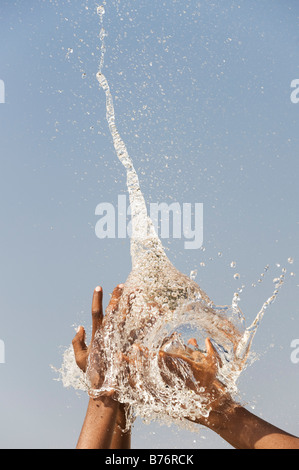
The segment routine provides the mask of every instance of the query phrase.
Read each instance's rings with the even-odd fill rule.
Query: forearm
[[[223,412],[212,412],[207,422],[208,427],[213,430],[236,449],[299,449],[299,439],[291,435],[254,415],[244,408],[238,405],[233,404]]]
[[[86,415],[76,449],[109,449],[110,447],[114,431],[117,413],[120,405],[110,397],[102,397],[98,399],[90,399]]]
[[[131,429],[126,431],[127,423],[125,409],[125,405],[119,403],[119,408],[117,414],[114,430],[110,447],[110,449],[131,449]]]

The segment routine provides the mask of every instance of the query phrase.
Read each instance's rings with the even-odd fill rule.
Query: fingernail
[[[81,328],[81,326],[79,326],[76,331],[78,334]]]
[[[102,290],[103,289],[99,286],[98,285],[95,289],[96,292],[101,292]]]

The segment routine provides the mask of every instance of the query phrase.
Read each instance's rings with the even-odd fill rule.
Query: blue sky
[[[186,1],[106,1],[105,26],[107,35],[104,71],[114,96],[118,128],[133,160],[147,202],[204,203],[204,250],[184,250],[184,240],[165,240],[164,244],[171,260],[184,274],[198,268],[197,282],[217,304],[230,304],[235,289],[245,283],[240,305],[249,324],[273,289],[272,279],[287,267],[286,282],[275,304],[267,312],[253,344],[260,359],[244,372],[240,380],[241,397],[257,414],[294,434],[299,434],[297,394],[299,365],[291,363],[291,341],[299,337],[298,280],[298,121],[299,105],[291,102],[291,81],[298,78],[298,5],[296,1]],[[126,194],[125,173],[115,155],[105,116],[105,101],[95,77],[100,59],[99,20],[94,1],[0,1],[0,79],[5,82],[5,104],[0,104],[1,170],[1,254],[0,339],[5,342],[6,364],[0,364],[1,399],[0,404],[0,441],[3,448],[47,448],[74,447],[84,418],[87,398],[65,389],[55,379],[50,364],[60,367],[63,350],[71,343],[75,325],[83,323],[89,330],[91,293],[98,283],[104,287],[106,304],[114,285],[125,280],[130,271],[129,239],[99,240],[95,235],[95,207],[102,202],[116,203],[119,194]],[[192,448],[229,447],[206,429],[199,436],[173,429],[166,433],[158,424],[147,426],[137,420],[133,433],[133,446]],[[269,263],[270,268],[265,280],[255,288],[251,287]],[[236,281],[232,276],[237,270],[241,277]],[[230,268],[231,261],[237,262],[236,270]],[[291,266],[287,261],[288,257],[295,258]]]

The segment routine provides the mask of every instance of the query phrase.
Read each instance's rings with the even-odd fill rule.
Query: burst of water
[[[182,379],[172,377],[173,386],[169,387],[163,378],[168,372],[162,370],[158,360],[160,348],[167,348],[168,351],[178,347],[185,349],[186,328],[195,333],[203,345],[205,337],[210,337],[223,361],[218,373],[219,377],[232,394],[237,391],[236,380],[246,365],[252,341],[265,310],[275,299],[279,288],[284,283],[282,274],[273,294],[263,305],[252,325],[245,330],[244,317],[239,307],[239,292],[235,293],[231,306],[216,306],[195,281],[196,271],[191,271],[190,278],[179,272],[168,259],[152,222],[148,216],[145,202],[140,186],[138,177],[125,145],[117,129],[113,101],[107,79],[102,72],[105,52],[103,20],[105,10],[103,6],[97,9],[100,19],[101,58],[97,79],[106,97],[106,118],[118,158],[126,170],[132,218],[131,252],[132,270],[125,284],[119,307],[118,315],[106,313],[102,327],[96,334],[89,358],[88,370],[86,376],[76,376],[75,384],[79,387],[85,386],[91,396],[98,396],[112,389],[117,391],[119,401],[131,405],[135,413],[147,420],[158,418],[167,422],[172,419],[181,421],[185,416],[194,416],[199,413],[206,417],[209,413],[209,401],[199,383],[197,393],[190,393]],[[143,354],[136,347],[136,342],[151,353],[149,357]],[[97,385],[94,379],[104,373],[104,381]],[[124,361],[123,357],[134,358],[134,367]],[[72,367],[62,369],[62,374],[68,375]],[[190,375],[190,370],[182,370],[183,376]],[[70,350],[66,357],[66,362],[70,363]],[[239,279],[240,275],[236,273],[233,278]],[[235,267],[236,263],[232,262],[230,267]]]
[[[97,79],[106,96],[106,116],[116,153],[127,172],[127,186],[130,199],[132,222],[131,253],[132,261],[132,271],[126,282],[120,304],[121,315],[105,316],[103,327],[96,336],[90,359],[88,374],[91,388],[90,393],[96,396],[112,388],[117,390],[120,400],[133,406],[137,413],[144,417],[154,416],[156,412],[160,419],[170,416],[175,418],[193,414],[195,409],[204,415],[208,413],[208,402],[203,392],[201,395],[191,394],[183,382],[177,379],[176,387],[169,389],[162,378],[161,371],[158,365],[158,354],[161,347],[166,344],[171,348],[174,344],[184,347],[184,342],[178,331],[184,326],[189,325],[203,338],[209,336],[220,353],[226,356],[219,374],[230,390],[235,390],[235,380],[245,364],[244,359],[248,356],[247,346],[244,342],[240,345],[243,335],[243,317],[237,304],[237,296],[232,307],[217,307],[194,281],[178,271],[168,259],[147,212],[138,177],[124,143],[117,130],[113,102],[108,83],[100,68]],[[132,387],[128,375],[128,365],[119,360],[120,352],[127,357],[138,354],[134,348],[135,342],[148,349],[154,356],[149,360],[139,355],[140,368],[134,369],[135,387]],[[93,387],[92,380],[96,373],[101,374],[101,367],[105,367],[105,379],[99,388]],[[241,362],[235,352],[238,348],[243,360]]]

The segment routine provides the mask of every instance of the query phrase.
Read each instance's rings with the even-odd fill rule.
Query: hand
[[[214,427],[215,417],[217,421],[221,419],[221,415],[225,414],[232,404],[232,400],[224,384],[220,382],[217,378],[218,367],[221,366],[222,362],[220,357],[209,338],[206,338],[205,342],[206,348],[206,354],[199,350],[195,339],[191,339],[187,342],[197,348],[194,350],[188,347],[181,349],[177,349],[172,352],[167,352],[160,350],[159,355],[160,365],[164,364],[169,370],[173,374],[185,381],[186,386],[196,393],[201,393],[209,398],[210,414],[208,418],[199,415],[196,421],[199,424],[203,424],[211,428],[212,419]],[[182,362],[190,371],[186,378],[186,372],[182,375]],[[166,382],[169,379],[169,374],[164,374]]]
[[[168,351],[163,350],[169,345],[169,341],[160,349],[159,353],[158,361],[160,368],[161,376],[166,384],[170,387],[175,387],[177,376],[184,382],[186,387],[194,391],[195,393],[203,395],[208,398],[210,408],[212,413],[219,413],[231,403],[231,399],[224,385],[217,378],[218,367],[221,365],[221,359],[209,338],[205,340],[206,349],[206,353],[199,350],[195,339],[188,340],[188,343],[196,347],[196,350],[189,347],[176,347],[171,346]],[[130,382],[133,389],[136,385],[136,381],[134,375],[134,371],[143,366],[143,359],[151,360],[152,354],[145,348],[135,343],[133,347],[132,355],[122,357],[130,366]],[[200,424],[209,425],[208,419],[200,415],[196,421]]]
[[[182,378],[179,365],[181,360],[191,370],[190,379],[185,383],[189,388],[196,392],[198,390],[198,386],[205,388],[205,393],[210,393],[216,386],[224,390],[224,386],[216,379],[219,364],[221,366],[221,359],[208,337],[205,342],[206,348],[206,355],[198,349],[196,340],[192,338],[187,342],[197,348],[194,350],[188,347],[175,349],[170,352],[161,349],[159,353],[160,365],[162,361],[171,372]],[[192,374],[195,380],[192,380]]]
[[[72,343],[76,362],[79,368],[85,373],[87,369],[88,360],[92,347],[96,332],[101,328],[103,321],[103,308],[102,304],[103,300],[103,289],[99,286],[94,290],[92,302],[92,333],[90,345],[88,347],[85,342],[86,335],[85,330],[82,325],[78,329],[77,333],[73,339]],[[123,290],[123,284],[120,284],[114,289],[108,306],[106,310],[106,314],[112,314],[116,312],[118,308],[118,304]],[[102,381],[104,371],[102,371],[101,377],[97,377],[97,382]]]
[[[126,413],[126,405],[118,403],[114,396],[114,390],[96,399],[90,398],[87,412],[77,445],[77,449],[130,449],[131,431],[127,430]],[[98,346],[95,340],[96,334],[103,326],[103,289],[99,286],[94,290],[92,302],[92,333],[90,345],[87,347],[85,340],[85,329],[81,326],[79,327],[77,333],[72,342],[76,361],[79,368],[85,373],[88,368],[88,362],[90,354],[95,355]],[[123,284],[119,284],[114,290],[107,308],[105,318],[109,322],[109,316],[115,314],[118,310],[119,303],[123,290]],[[96,378],[95,387],[101,386],[105,373],[105,366],[100,360],[96,367],[97,371],[92,371]]]

